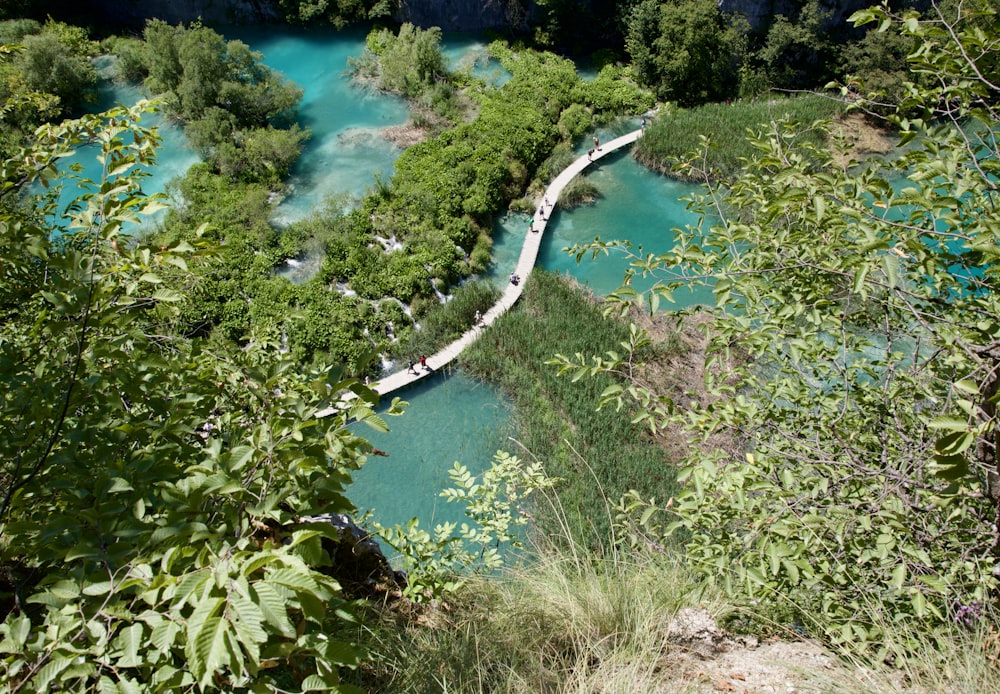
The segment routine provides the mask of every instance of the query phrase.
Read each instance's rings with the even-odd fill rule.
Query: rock
[[[100,0],[93,4],[92,10],[96,19],[117,26],[142,26],[147,18],[159,18],[171,24],[201,20],[207,23],[238,24],[254,24],[279,21],[280,17],[276,3],[268,0],[131,0],[127,2]]]
[[[770,21],[776,16],[795,17],[801,9],[803,3],[796,0],[718,0],[718,8],[725,13],[740,14],[745,17],[753,30],[758,31],[766,29]],[[826,16],[824,28],[839,27],[847,28],[847,18],[856,11],[873,5],[869,0],[819,0],[820,9]]]
[[[683,646],[702,657],[708,657],[714,655],[722,649],[725,637],[712,616],[705,609],[685,608],[680,610],[667,627],[667,639],[673,643]]]
[[[338,540],[327,537],[322,537],[322,547],[330,557],[331,565],[313,568],[338,580],[347,599],[365,598],[369,600],[392,601],[399,598],[406,583],[405,573],[392,570],[376,539],[345,514],[323,514],[299,519],[299,526],[321,523],[327,523],[337,530]]]
[[[446,31],[480,31],[486,29],[506,28],[525,29],[527,20],[535,10],[534,0],[523,3],[510,0],[430,0],[400,0],[399,7],[393,18],[400,22],[409,22],[419,27],[439,26]]]

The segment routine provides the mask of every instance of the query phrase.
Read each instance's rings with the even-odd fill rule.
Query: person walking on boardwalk
[[[415,374],[416,372],[414,368],[414,362],[412,358],[408,360],[408,371],[409,373],[413,373]]]
[[[419,361],[422,368],[426,370],[430,370],[427,364],[426,356],[422,355],[419,357]]]
[[[594,148],[598,151],[601,151],[600,143],[599,142],[599,138],[595,135],[593,139],[594,144]]]

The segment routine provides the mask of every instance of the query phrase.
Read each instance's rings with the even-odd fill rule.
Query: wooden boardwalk
[[[415,364],[413,372],[404,368],[375,381],[370,387],[381,395],[389,394],[434,373],[454,360],[469,345],[477,339],[483,328],[491,324],[520,298],[524,283],[534,267],[543,235],[559,195],[570,181],[592,163],[612,152],[635,142],[643,132],[639,129],[605,143],[590,155],[582,155],[556,177],[545,191],[542,203],[532,217],[532,232],[525,232],[525,239],[519,259],[512,273],[521,279],[517,284],[509,283],[500,299],[482,317],[480,324],[474,327],[436,353],[426,358],[428,369],[421,369],[420,364]]]

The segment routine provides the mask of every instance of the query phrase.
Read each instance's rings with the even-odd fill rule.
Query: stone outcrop
[[[282,21],[274,0],[125,0],[117,2],[104,0],[93,4],[97,19],[118,25],[142,26],[147,18],[160,18],[170,23],[189,22],[199,19],[211,23],[251,24]],[[393,18],[399,22],[408,22],[421,27],[437,26],[446,31],[477,31],[503,28],[524,29],[536,8],[536,0],[399,0],[400,6]],[[776,15],[795,16],[804,0],[718,0],[722,12],[743,14],[755,30],[765,27],[770,18]],[[873,0],[820,0],[821,7],[830,13],[830,25],[843,25],[854,11],[871,5]]]
[[[438,26],[446,31],[478,31],[486,29],[508,27],[517,29],[524,28],[527,20],[535,6],[534,0],[400,0],[400,7],[394,18],[401,22],[408,22],[420,27]]]
[[[346,514],[324,514],[316,516],[301,518],[299,527],[321,523],[328,524],[336,530],[337,539],[322,537],[321,545],[331,561],[331,565],[313,567],[318,571],[331,576],[339,582],[347,598],[352,599],[362,598],[380,602],[398,600],[406,583],[405,574],[392,569],[379,544],[369,533],[355,523]]]
[[[186,23],[200,19],[208,23],[225,24],[255,24],[282,21],[281,13],[273,0],[125,0],[117,2],[102,0],[94,4],[95,19],[109,24],[140,27],[149,18],[158,18],[172,24],[182,22]],[[446,31],[480,31],[485,29],[509,27],[522,28],[535,5],[534,0],[400,0],[400,6],[393,18],[400,22],[409,22],[421,27],[439,26]]]
[[[208,23],[235,24],[253,24],[279,21],[279,15],[272,0],[121,0],[115,3],[106,0],[92,4],[94,11],[98,16],[94,18],[107,24],[141,27],[148,18],[158,18],[172,24],[182,22],[186,23],[200,19]]]

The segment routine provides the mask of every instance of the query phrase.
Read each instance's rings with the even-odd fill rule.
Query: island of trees
[[[812,1],[755,29],[706,0],[578,5],[548,0],[531,20],[488,45],[512,78],[498,88],[446,68],[437,28],[374,26],[353,66],[357,80],[406,96],[423,137],[361,201],[338,201],[281,230],[267,221],[309,133],[296,123],[300,90],[265,65],[258,53],[197,21],[176,26],[153,18],[137,31],[82,26],[80,18],[36,16],[30,1],[0,17],[0,312],[0,461],[0,678],[9,691],[542,691],[671,689],[669,620],[680,607],[716,603],[733,628],[765,636],[805,634],[892,684],[902,672],[921,687],[986,689],[996,676],[996,595],[1000,563],[1000,478],[996,408],[1000,378],[1000,310],[996,297],[1000,25],[988,0],[874,7],[838,26]],[[506,210],[528,210],[589,130],[657,113],[634,152],[650,168],[704,184],[692,204],[703,220],[669,249],[633,249],[627,240],[601,239],[572,251],[630,253],[630,272],[658,280],[642,294],[627,281],[603,303],[543,272],[529,278],[521,306],[491,327],[464,358],[465,368],[515,396],[523,454],[500,453],[482,476],[456,465],[444,496],[467,506],[470,526],[378,528],[409,572],[352,575],[341,514],[351,514],[350,477],[375,451],[350,423],[383,427],[406,403],[380,403],[364,382],[381,361],[429,351],[461,334],[496,299],[496,289],[479,278],[490,263],[492,218]],[[137,235],[135,223],[167,205],[141,188],[160,141],[141,116],[154,107],[179,120],[202,160],[174,185],[177,204]],[[289,22],[387,21],[393,6],[282,2],[276,5]],[[95,56],[114,55],[115,79],[143,85],[153,100],[87,114],[98,81]],[[60,210],[61,159],[86,145],[100,157],[103,173]],[[715,307],[665,313],[673,292],[694,283],[712,287]],[[308,254],[323,258],[315,278],[295,285],[274,273],[282,262]],[[873,156],[860,135],[876,132],[895,143],[888,156]],[[502,546],[526,540],[534,549],[504,571]],[[597,77],[583,81],[568,55],[591,60]],[[844,664],[842,689],[860,687]],[[578,188],[563,205],[594,195]]]

